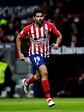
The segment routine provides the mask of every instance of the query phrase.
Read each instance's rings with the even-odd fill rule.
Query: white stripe
[[[41,29],[41,37],[45,36],[44,35],[43,31],[43,27],[41,27],[40,31]]]
[[[31,35],[33,39],[35,38],[34,35],[34,30],[32,25],[31,28]]]
[[[40,37],[39,36],[38,28],[36,28],[36,38]]]
[[[31,26],[31,36],[33,37],[30,37],[34,39],[35,37],[34,32],[34,28],[35,27]],[[34,54],[34,43],[31,39],[31,48],[32,52],[31,50],[32,54]]]
[[[38,44],[35,44],[36,52],[38,55]]]
[[[30,47],[28,53],[29,55],[30,57]]]
[[[32,54],[34,54],[34,43],[32,42],[31,46],[32,50]]]
[[[43,56],[43,46],[42,45],[40,47],[41,56]],[[43,34],[43,27],[40,28],[40,31],[41,31],[41,37],[43,37],[45,35]],[[42,43],[41,43],[42,44]]]
[[[43,56],[43,45],[41,45],[41,47],[40,47],[41,56]],[[40,28],[40,31],[41,31],[41,37],[43,37],[44,36],[44,33],[43,33],[43,27]],[[43,44],[41,43],[41,44]]]

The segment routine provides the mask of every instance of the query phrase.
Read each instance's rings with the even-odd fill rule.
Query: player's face
[[[42,13],[36,13],[36,14],[33,18],[36,24],[41,25],[43,22],[44,17]]]

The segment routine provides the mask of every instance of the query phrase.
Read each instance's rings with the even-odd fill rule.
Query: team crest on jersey
[[[44,32],[44,34],[48,34],[48,30],[45,29]]]

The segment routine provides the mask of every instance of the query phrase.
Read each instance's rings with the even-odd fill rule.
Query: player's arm
[[[62,35],[57,29],[54,24],[51,23],[50,28],[51,26],[51,30],[57,37],[57,38],[56,42],[52,44],[54,49],[57,50],[62,40]]]
[[[54,49],[57,50],[62,40],[62,34],[60,32],[59,35],[56,41],[57,42],[52,44]]]
[[[26,59],[25,58],[21,51],[21,40],[19,34],[16,39],[16,45],[18,54],[20,59],[22,60]]]
[[[21,47],[22,39],[23,38],[27,36],[27,33],[25,33],[25,27],[18,35],[16,39],[16,44],[17,50],[19,57],[21,60],[25,60],[25,58],[21,51]]]

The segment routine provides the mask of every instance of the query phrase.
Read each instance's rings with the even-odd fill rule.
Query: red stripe
[[[45,25],[43,25],[43,32],[44,34]],[[43,47],[43,54],[45,50],[44,44]]]
[[[40,28],[38,28],[39,38],[41,37],[41,33]],[[38,53],[40,53],[40,46],[38,46]]]

